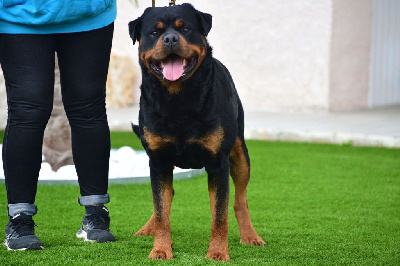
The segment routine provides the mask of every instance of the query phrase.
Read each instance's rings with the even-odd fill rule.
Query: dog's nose
[[[163,43],[165,46],[172,47],[178,44],[179,42],[179,37],[175,34],[167,34],[163,39]]]

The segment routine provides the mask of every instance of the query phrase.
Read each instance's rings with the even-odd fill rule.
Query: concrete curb
[[[148,176],[143,176],[139,177],[116,178],[109,178],[109,184],[139,184],[150,183],[150,177]],[[174,180],[176,180],[189,179],[202,174],[206,173],[204,169],[205,168],[201,169],[193,169],[189,171],[174,174]],[[65,180],[59,179],[61,180],[52,179],[54,180],[39,180],[38,183],[42,185],[74,185],[78,186],[79,185],[77,180]],[[5,182],[4,178],[0,178],[0,184]]]
[[[400,137],[394,137],[378,135],[371,135],[356,133],[326,132],[320,132],[296,130],[283,130],[272,128],[256,128],[254,127],[245,129],[245,138],[248,139],[262,140],[296,142],[318,143],[342,145],[363,146],[394,148],[400,148]]]

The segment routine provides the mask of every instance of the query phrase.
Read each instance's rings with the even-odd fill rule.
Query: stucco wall
[[[285,0],[253,0],[249,1],[235,0],[222,0],[218,1],[208,0],[191,0],[190,3],[200,10],[213,15],[213,27],[208,38],[214,49],[214,56],[222,61],[230,70],[243,103],[246,109],[286,110],[342,110],[368,107],[368,96],[369,86],[368,81],[371,17],[371,0]],[[135,1],[119,0],[113,45],[113,53],[131,58],[134,63],[132,71],[139,72],[137,52],[137,43],[134,47],[128,33],[128,23],[142,14],[145,8],[151,5],[151,1],[139,0],[139,7],[131,3]],[[6,115],[6,100],[1,76],[0,81],[0,128],[4,128]],[[140,92],[139,87],[141,82],[139,74],[134,85],[134,101],[138,101]],[[168,5],[168,0],[156,0],[158,6]]]
[[[329,104],[331,110],[344,110],[366,108],[368,107],[370,58],[371,22],[371,1],[367,0],[336,0],[332,2],[333,4],[333,13],[331,47],[330,74],[330,85]]]

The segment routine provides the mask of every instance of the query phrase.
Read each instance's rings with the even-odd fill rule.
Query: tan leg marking
[[[161,202],[162,206],[162,216],[160,217],[155,216],[154,222],[155,236],[153,248],[149,256],[150,259],[165,260],[169,259],[173,259],[172,248],[171,231],[170,220],[169,216],[170,216],[171,205],[173,196],[173,192],[172,185],[164,184],[161,194],[162,196]],[[157,213],[157,209],[154,203],[154,213]]]
[[[154,236],[155,234],[155,227],[154,222],[155,224],[154,212],[151,217],[147,223],[138,231],[135,234],[135,236]]]
[[[256,246],[262,246],[266,244],[262,239],[256,232],[252,224],[249,213],[247,199],[246,200],[247,186],[249,181],[250,175],[250,168],[243,150],[243,144],[241,140],[237,138],[233,149],[230,155],[230,173],[232,177],[235,187],[235,198],[234,205],[235,215],[238,222],[240,236],[241,238],[239,242]]]
[[[216,193],[215,188],[209,188],[210,204],[212,217],[211,237],[209,247],[206,258],[212,259],[218,261],[230,261],[229,253],[228,240],[228,213],[227,211],[228,207],[226,206],[226,211],[224,215],[223,219],[218,225],[216,219]],[[226,205],[229,203],[229,199],[226,199]]]

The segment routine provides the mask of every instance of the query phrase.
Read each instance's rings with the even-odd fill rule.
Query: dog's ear
[[[204,36],[207,36],[210,31],[212,27],[212,15],[208,14],[209,13],[204,13],[200,11],[196,11],[198,12],[198,16],[202,27]]]
[[[194,6],[188,3],[184,3],[180,6],[187,8],[189,8],[195,12],[198,20],[202,28],[202,32],[204,36],[207,36],[210,31],[212,27],[212,15],[199,11],[193,7]]]
[[[129,32],[130,36],[133,41],[133,44],[140,39],[141,23],[141,17],[140,17],[135,20],[130,22],[129,21],[128,27],[129,25]]]

